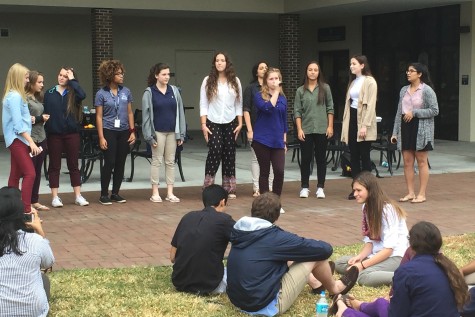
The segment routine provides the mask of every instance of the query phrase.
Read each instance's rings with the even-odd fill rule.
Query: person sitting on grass
[[[193,211],[186,214],[181,220],[177,227],[171,243],[170,259],[173,264],[172,282],[178,291],[187,292],[202,295],[222,293],[226,291],[226,271],[223,264],[223,257],[230,238],[230,233],[235,222],[230,215],[225,213],[228,196],[228,192],[223,187],[213,184],[203,189],[202,198],[205,208],[201,211]]]
[[[231,234],[231,241],[232,245],[227,264],[228,278],[228,286],[227,293],[232,303],[244,312],[254,315],[272,316],[286,312],[294,302],[309,280],[310,272],[316,277],[331,294],[345,294],[355,285],[358,275],[357,267],[350,268],[337,282],[333,279],[328,259],[332,255],[333,249],[331,245],[323,241],[304,238],[283,230],[274,224],[280,216],[281,205],[279,196],[269,191],[255,198],[252,205],[251,217],[243,217],[235,224]],[[289,266],[289,260],[294,262]]]
[[[470,297],[470,301],[466,304],[461,312],[461,317],[475,317],[475,260],[459,269],[462,275],[463,275],[466,282],[470,287],[469,290]]]
[[[49,310],[49,281],[46,275],[42,274],[40,270],[50,268],[54,262],[54,257],[49,242],[45,237],[41,222],[36,211],[32,212],[33,218],[32,222],[25,220],[24,209],[20,191],[16,188],[3,186],[0,190],[0,316],[29,316],[46,317]]]
[[[408,243],[407,239],[408,231],[406,223],[406,213],[395,201],[391,200],[383,190],[376,177],[368,171],[363,171],[354,178],[352,185],[356,202],[362,205],[362,233],[364,245],[356,256],[343,256],[336,260],[336,271],[342,275],[349,267],[357,267],[360,272],[358,282],[361,285],[376,287],[390,284],[395,270],[399,267],[403,255],[408,247]]]
[[[409,239],[410,245],[415,254],[410,261],[399,267],[395,272],[393,280],[393,292],[391,298],[379,298],[371,303],[364,303],[351,296],[347,299],[339,295],[334,305],[329,309],[329,314],[333,313],[333,308],[337,305],[336,317],[430,317],[460,317],[458,310],[462,308],[469,298],[465,280],[453,262],[439,252],[442,245],[442,237],[438,228],[430,222],[421,221],[414,225],[409,232]]]

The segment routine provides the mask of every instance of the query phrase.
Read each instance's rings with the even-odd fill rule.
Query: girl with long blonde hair
[[[21,190],[25,213],[29,213],[35,209],[31,207],[31,196],[36,173],[30,156],[35,156],[42,153],[31,137],[32,123],[27,103],[27,98],[25,90],[25,86],[29,79],[29,70],[23,65],[16,63],[10,67],[6,78],[2,109],[2,124],[6,148],[10,149],[11,157],[10,174],[8,182],[8,187],[20,188],[20,178],[22,178]]]

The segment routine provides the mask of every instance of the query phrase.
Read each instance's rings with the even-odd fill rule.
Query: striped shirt
[[[18,229],[18,239],[19,249],[25,252],[21,256],[14,253],[3,254],[0,258],[0,317],[27,316],[47,316],[49,308],[49,306],[43,285],[40,268],[47,268],[52,266],[54,262],[54,257],[48,240],[35,233],[26,233]]]

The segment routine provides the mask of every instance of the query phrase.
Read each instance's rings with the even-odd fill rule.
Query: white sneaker
[[[280,214],[284,214],[285,212],[286,211],[282,208],[280,208]]]
[[[309,196],[309,189],[307,188],[302,188],[299,195],[301,199],[302,198],[308,198]]]
[[[80,195],[76,197],[75,204],[81,206],[88,206],[89,204],[89,202],[81,195]]]
[[[51,202],[52,206],[52,207],[56,208],[63,207],[63,204],[61,199],[57,196],[55,196],[54,198],[53,196],[52,204]]]
[[[324,191],[323,188],[317,188],[316,195],[318,199],[324,199],[325,197]]]

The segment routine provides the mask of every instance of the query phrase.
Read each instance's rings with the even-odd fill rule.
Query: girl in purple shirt
[[[280,196],[282,191],[284,176],[285,154],[287,149],[286,136],[288,128],[287,123],[287,99],[283,93],[281,85],[282,77],[279,69],[275,68],[269,68],[264,76],[261,93],[255,94],[254,99],[257,110],[257,118],[254,125],[254,132],[252,146],[256,154],[260,169],[259,184],[260,192],[264,193],[269,191],[269,174],[271,163],[274,173],[273,187],[273,192]]]

